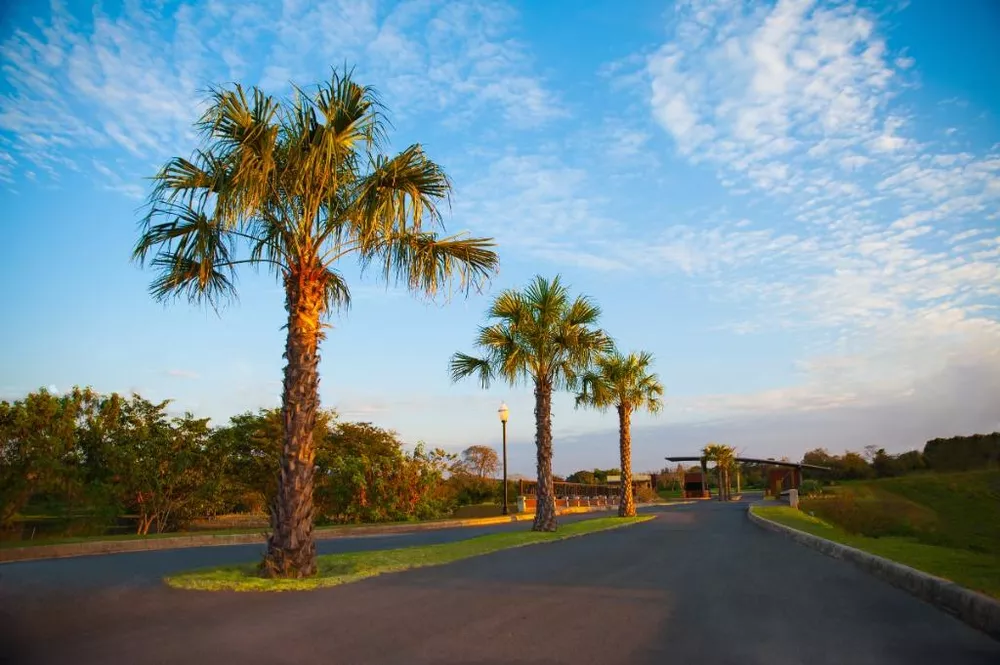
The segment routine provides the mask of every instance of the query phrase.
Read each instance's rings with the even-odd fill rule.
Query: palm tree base
[[[269,540],[267,553],[260,566],[260,571],[264,577],[294,579],[312,577],[318,572],[317,568],[315,544],[311,538],[302,546],[296,549],[278,547],[273,536]]]

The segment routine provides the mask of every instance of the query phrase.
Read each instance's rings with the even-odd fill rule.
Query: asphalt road
[[[182,548],[18,562],[0,563],[0,592],[28,589],[41,592],[54,588],[88,589],[159,585],[164,576],[188,570],[261,560],[266,546],[262,543],[251,544]],[[531,523],[527,521],[478,527],[456,527],[397,534],[344,537],[317,541],[318,554],[387,549],[452,542],[487,534],[530,529]],[[560,523],[568,523],[584,519],[614,515],[613,511],[561,516]]]
[[[1000,664],[1000,643],[844,562],[827,557],[747,522],[743,505],[702,504],[664,509],[653,522],[559,542],[508,550],[439,567],[414,570],[311,593],[253,594],[184,592],[151,585],[120,586],[104,590],[0,591],[1,625],[8,626],[6,654],[26,663],[482,663],[571,663],[575,665],[629,663],[838,664]]]

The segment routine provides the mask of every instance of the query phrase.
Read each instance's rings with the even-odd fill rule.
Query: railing
[[[553,482],[555,498],[588,497],[596,497],[600,496],[611,497],[617,497],[619,493],[619,487],[615,485],[596,485],[577,483]],[[537,480],[518,480],[518,496],[535,496],[537,488]]]

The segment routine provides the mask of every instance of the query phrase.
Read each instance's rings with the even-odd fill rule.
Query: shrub
[[[807,499],[801,503],[802,510],[840,526],[849,532],[871,537],[894,536],[916,536],[919,532],[933,531],[936,517],[932,511],[900,497],[881,492],[878,496],[847,493],[839,493],[830,497]]]
[[[638,503],[648,503],[656,501],[659,497],[656,491],[650,487],[644,485],[636,488],[634,500]]]
[[[800,493],[803,497],[815,497],[824,495],[826,492],[822,484],[816,480],[805,480],[801,482]]]

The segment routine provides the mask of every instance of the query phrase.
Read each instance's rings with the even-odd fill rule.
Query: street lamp
[[[507,474],[507,443],[506,428],[509,414],[509,410],[506,404],[502,402],[498,410],[498,414],[502,423],[503,459],[503,496],[502,515],[508,515],[508,497]]]

